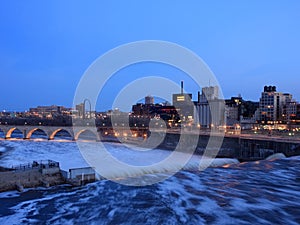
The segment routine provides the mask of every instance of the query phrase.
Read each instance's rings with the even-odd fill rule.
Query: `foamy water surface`
[[[190,160],[190,167],[159,183],[148,186],[138,187],[126,186],[107,180],[99,181],[82,187],[74,188],[65,185],[48,189],[43,188],[26,190],[22,193],[10,192],[0,194],[1,207],[0,212],[0,224],[300,224],[300,157],[295,157],[277,160],[242,163],[238,163],[233,159],[224,159],[215,162],[214,166],[198,172],[193,165],[200,159],[196,156]],[[75,143],[71,142],[35,142],[13,141],[4,143],[10,147],[2,154],[1,165],[9,165],[26,161],[31,161],[35,158],[39,160],[44,157],[59,161],[63,168],[76,167],[85,163]],[[133,154],[132,150],[125,151],[119,144],[107,144],[107,148],[117,156],[119,151],[123,152],[118,155],[129,163],[141,164],[139,157]],[[157,150],[157,158],[153,152],[149,152],[146,164],[154,163],[158,160],[167,157],[171,153]],[[150,179],[154,176],[168,176],[164,173],[142,175],[125,179]]]

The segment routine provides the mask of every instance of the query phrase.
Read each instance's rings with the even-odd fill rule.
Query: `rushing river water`
[[[270,161],[263,161],[239,163],[232,159],[222,159],[212,167],[200,172],[195,169],[183,170],[161,182],[152,185],[139,187],[127,186],[108,180],[103,180],[80,187],[72,188],[67,185],[48,188],[28,189],[21,193],[13,191],[0,194],[0,224],[300,224],[300,156]],[[51,159],[58,161],[63,169],[87,165],[81,156],[74,142],[20,141],[0,141],[1,151],[0,165],[9,166],[34,160]],[[106,144],[106,147],[116,154],[126,150],[121,144]],[[149,174],[130,179],[150,179],[154,176],[167,176],[163,173]],[[158,150],[147,157],[151,161],[156,154],[161,157],[169,153],[162,150]],[[131,157],[136,161],[130,151],[122,156],[127,159]]]

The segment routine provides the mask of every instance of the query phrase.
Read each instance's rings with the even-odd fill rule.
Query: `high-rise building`
[[[287,102],[285,108],[284,106],[284,111],[283,116],[286,122],[289,123],[296,119],[297,115],[297,102],[295,100],[291,100]]]
[[[277,91],[275,86],[265,86],[263,91],[261,95],[260,101],[259,103],[260,121],[264,121],[266,123],[273,123],[276,121],[281,121],[281,122],[285,119],[285,115],[284,110],[289,102],[292,100],[292,95],[290,94],[278,92]]]

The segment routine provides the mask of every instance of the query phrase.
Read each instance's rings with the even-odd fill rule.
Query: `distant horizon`
[[[61,106],[67,108],[72,108],[73,105],[66,105],[51,103],[53,104],[42,104],[34,106],[28,106],[28,108],[21,110],[15,110],[3,109],[0,111],[5,112],[24,112],[29,111],[30,108],[35,108],[41,106]],[[233,97],[238,97],[239,94],[240,94],[243,100],[247,101],[258,102],[260,101],[261,93],[262,93],[265,86],[274,86],[276,85],[264,85],[258,99],[256,100],[248,99],[244,98],[242,93],[237,94],[238,95],[228,97],[224,97],[224,100],[230,99]],[[153,96],[150,94],[146,96],[150,96],[154,97],[154,104],[162,104],[167,102],[171,104],[173,103],[165,100],[158,97]],[[298,103],[299,103],[298,99],[296,99],[292,93],[280,91],[278,88],[278,86],[276,86],[276,90],[277,92],[282,93],[287,93],[292,95],[294,100]],[[197,101],[197,99],[195,99],[195,95],[197,97],[198,92],[195,94],[196,93],[192,93],[187,90],[184,91],[188,91],[184,93],[187,93],[192,94],[193,98],[192,99],[193,101]],[[100,110],[96,108],[96,111],[99,112],[105,112],[111,110],[115,110],[111,108],[103,109]],[[144,98],[143,98],[138,101],[134,104],[143,103],[144,103]],[[170,96],[174,95],[172,94],[178,94],[176,93],[171,93]],[[122,111],[125,112],[131,112],[129,111]],[[200,92],[202,91],[200,90],[199,90]],[[180,93],[179,90],[178,93]],[[160,102],[158,101],[161,100]]]

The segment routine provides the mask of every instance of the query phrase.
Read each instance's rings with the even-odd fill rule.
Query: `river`
[[[72,188],[68,185],[64,185],[48,188],[27,189],[21,193],[14,191],[0,193],[0,224],[198,224],[300,224],[300,156],[281,159],[239,163],[233,159],[220,159],[212,166],[200,172],[196,167],[189,167],[169,177],[165,170],[159,173],[139,175],[123,179],[139,180],[148,180],[159,176],[163,181],[150,185],[137,187],[123,185],[112,180],[102,180],[80,187]],[[29,141],[14,140],[10,141],[2,140],[0,144],[1,157],[0,166],[9,166],[36,160],[51,159],[60,162],[61,168],[66,170],[80,166],[88,166],[79,151],[75,142],[67,141],[45,141],[41,140]],[[114,155],[122,154],[122,159],[141,164],[135,154],[122,145],[115,143],[105,143],[106,148]],[[161,150],[157,150],[147,155],[147,163],[153,163],[157,160],[168,156],[169,152]],[[193,156],[192,161],[198,160],[197,156]]]

